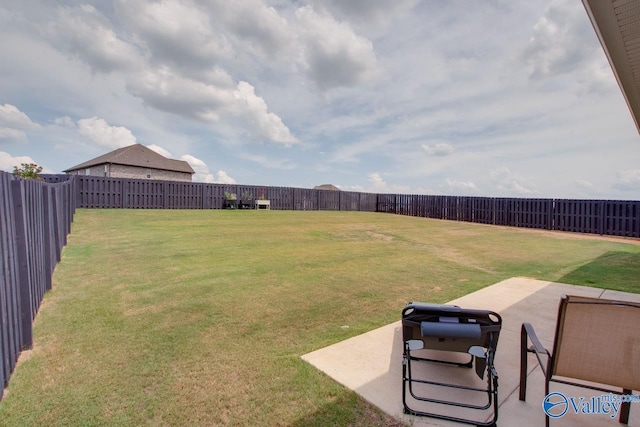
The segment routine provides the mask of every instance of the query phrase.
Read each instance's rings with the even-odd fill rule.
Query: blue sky
[[[475,196],[640,199],[640,137],[580,0],[393,0],[248,0],[76,1],[4,0],[0,7],[0,170],[11,171],[14,164],[29,161],[42,165],[48,173],[56,173],[114,149],[134,143],[144,144],[167,156],[188,161],[196,171],[195,181],[301,187],[330,183],[345,190]]]

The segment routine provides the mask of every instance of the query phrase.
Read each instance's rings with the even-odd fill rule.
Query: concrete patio
[[[501,314],[503,322],[495,363],[499,376],[499,426],[544,426],[544,416],[542,402],[544,398],[544,379],[534,355],[529,355],[529,371],[526,403],[518,400],[520,332],[522,321],[532,323],[543,345],[548,349],[552,349],[558,305],[561,295],[565,294],[634,301],[640,302],[640,295],[587,287],[548,282],[525,278],[511,278],[450,302],[465,308],[489,309]],[[412,416],[403,414],[402,397],[402,336],[401,322],[391,324],[302,356],[302,358],[345,386],[353,390],[388,414],[412,426],[461,426],[462,424],[430,418]],[[561,418],[551,420],[551,426],[613,426],[620,425],[617,418],[612,419],[607,415],[577,414],[570,410]],[[562,391],[566,396],[581,397],[601,396],[602,392],[551,383],[551,391]],[[631,403],[629,426],[640,427],[640,403]],[[460,415],[461,409],[450,407],[450,414]],[[399,318],[402,306],[398,310]]]

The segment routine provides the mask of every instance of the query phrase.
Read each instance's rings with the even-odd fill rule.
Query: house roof
[[[313,188],[315,189],[322,190],[326,190],[339,191],[341,190],[337,187],[331,184],[323,184],[315,187]]]
[[[637,129],[640,133],[640,0],[582,0],[584,6],[602,46],[629,108]]]
[[[140,144],[136,144],[126,147],[120,148],[80,164],[67,169],[63,172],[68,172],[80,169],[83,169],[102,164],[115,164],[148,168],[180,172],[193,174],[195,173],[191,166],[185,161],[169,159]]]

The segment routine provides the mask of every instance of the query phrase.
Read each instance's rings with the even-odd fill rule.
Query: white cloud
[[[317,0],[313,3],[320,7],[327,5],[332,11],[336,11],[346,18],[360,27],[367,30],[375,29],[379,32],[386,29],[394,19],[410,11],[420,0],[351,0],[347,1],[341,0]]]
[[[165,111],[206,122],[215,123],[220,121],[223,116],[227,118],[237,118],[247,126],[248,130],[258,138],[287,145],[297,142],[288,129],[277,115],[268,111],[267,105],[263,98],[256,95],[253,86],[241,80],[235,88],[229,87],[221,87],[184,77],[165,67],[156,71],[148,71],[134,79],[130,85],[131,90],[148,104]]]
[[[387,192],[388,188],[388,184],[385,182],[380,174],[376,172],[377,173],[372,173],[368,176],[370,184],[369,189],[373,192]]]
[[[532,184],[528,182],[529,180],[514,173],[507,167],[500,167],[491,171],[489,175],[495,186],[499,191],[507,195],[526,196],[535,194],[537,192]]]
[[[531,195],[536,193],[536,191],[523,185],[519,182],[515,180],[514,180],[507,184],[508,185],[503,185],[503,188],[509,190],[513,191],[518,194],[523,195]]]
[[[166,149],[155,144],[150,144],[152,145],[147,145],[147,149],[148,148],[161,155],[167,158],[172,159],[174,158],[172,154],[167,150]]]
[[[258,165],[266,169],[293,170],[297,168],[297,164],[293,162],[288,158],[280,156],[267,156],[256,154],[251,153],[243,154],[243,159],[253,162]]]
[[[460,181],[453,179],[446,179],[446,185],[448,189],[456,192],[466,194],[470,192],[474,192],[477,191],[476,184],[470,181]]]
[[[422,150],[429,156],[446,156],[451,154],[454,152],[454,148],[452,145],[445,143],[437,143],[436,145],[430,146],[426,144],[421,145]]]
[[[587,190],[591,190],[594,189],[594,186],[592,182],[584,180],[576,180],[575,183],[575,185],[579,188]]]
[[[164,111],[207,122],[217,122],[220,118],[220,113],[234,103],[233,91],[229,88],[222,88],[202,82],[183,77],[168,67],[163,67],[156,70],[149,69],[131,79],[128,85],[130,91],[135,95],[141,98],[146,104]]]
[[[57,10],[57,18],[41,28],[45,36],[55,41],[59,47],[79,57],[97,71],[108,72],[123,69],[129,69],[138,64],[141,58],[136,48],[132,45],[120,39],[112,29],[110,21],[99,11],[93,6],[84,4],[76,7],[59,6]]]
[[[271,141],[288,145],[298,142],[296,138],[291,135],[290,130],[286,127],[278,116],[272,113],[268,112],[264,99],[256,95],[253,87],[248,83],[241,81],[238,85],[238,89],[236,93],[237,99],[241,101],[241,110],[245,110],[250,118],[250,122],[256,129],[261,137]]]
[[[25,132],[21,130],[2,127],[0,127],[0,143],[22,143],[27,141],[27,137]]]
[[[310,75],[320,89],[327,90],[338,87],[354,85],[365,81],[374,76],[377,71],[377,60],[371,41],[354,33],[347,22],[338,22],[327,12],[317,12],[312,6],[303,6],[296,11],[296,16],[300,27],[298,36],[302,42],[304,61]]]
[[[216,177],[214,181],[215,183],[226,184],[236,184],[236,180],[232,178],[228,175],[226,171],[220,170],[216,173]]]
[[[27,135],[26,131],[32,131],[40,128],[40,125],[31,121],[29,117],[15,106],[10,104],[0,105],[0,143],[4,144],[9,143],[22,143],[27,142]]]
[[[136,139],[133,135],[130,130],[125,127],[110,126],[104,119],[100,119],[94,116],[94,117],[78,120],[77,124],[78,128],[78,133],[96,143],[98,146],[110,149],[115,149],[131,145],[136,143]]]
[[[69,128],[73,129],[76,128],[76,123],[68,116],[62,116],[64,117],[55,118],[53,122],[54,124],[62,127]]]
[[[392,185],[388,183],[384,180],[379,172],[369,173],[368,177],[369,185],[366,191],[372,193],[396,193],[398,194],[407,193],[411,190],[408,186],[398,185]]]
[[[120,16],[131,25],[132,30],[144,43],[151,53],[154,62],[161,63],[170,62],[174,65],[184,64],[187,68],[195,66],[200,67],[210,66],[216,61],[232,56],[232,50],[224,35],[219,33],[211,24],[208,14],[201,7],[201,2],[166,0],[159,2],[128,2],[120,0],[116,2],[116,8]]]
[[[193,177],[193,181],[200,182],[214,183],[214,176],[210,172],[208,167],[205,162],[191,155],[181,155],[181,160],[188,162],[195,172]]]
[[[38,129],[40,126],[32,121],[25,113],[19,110],[16,106],[9,104],[0,105],[0,127],[4,127],[9,128],[23,130],[31,130]]]
[[[437,7],[420,0],[247,0],[43,1],[11,1],[0,9],[0,105],[8,103],[18,110],[10,125],[0,124],[0,150],[44,157],[56,171],[81,162],[98,150],[105,152],[125,144],[114,140],[119,126],[127,143],[158,144],[178,158],[183,154],[224,166],[224,172],[207,165],[203,179],[311,187],[327,181],[348,188],[414,193],[422,191],[507,196],[639,198],[633,175],[616,174],[638,169],[640,149],[635,128],[605,56],[580,2],[544,0],[519,4],[502,0],[485,2],[443,2]],[[105,122],[83,123],[82,134],[77,120],[94,117]],[[510,169],[500,177],[488,171],[506,165]],[[459,19],[465,14],[477,19]]]
[[[616,189],[627,192],[628,191],[637,191],[640,187],[640,169],[621,170],[617,175],[616,180],[612,186]]]
[[[13,156],[6,152],[0,151],[0,170],[7,172],[12,172],[15,165],[19,168],[22,163],[36,163],[31,157],[27,156]]]
[[[270,61],[281,52],[285,52],[291,56],[291,50],[295,35],[287,24],[286,20],[272,7],[262,0],[236,0],[232,2],[225,0],[211,0],[209,4],[209,10],[212,16],[216,16],[218,25],[225,27],[228,38],[233,40],[234,52],[249,52],[260,55],[261,59]]]
[[[584,27],[585,16],[583,6],[577,2],[573,3],[562,0],[555,0],[550,2],[544,14],[533,27],[533,34],[525,52],[525,58],[531,69],[531,78],[538,78],[573,71],[593,59],[594,52],[590,37],[594,37],[577,30]]]

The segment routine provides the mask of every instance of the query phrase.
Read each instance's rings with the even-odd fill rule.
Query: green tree
[[[44,168],[34,163],[22,163],[20,168],[14,165],[13,176],[20,177],[26,179],[31,179],[41,181],[45,180],[38,175]]]

